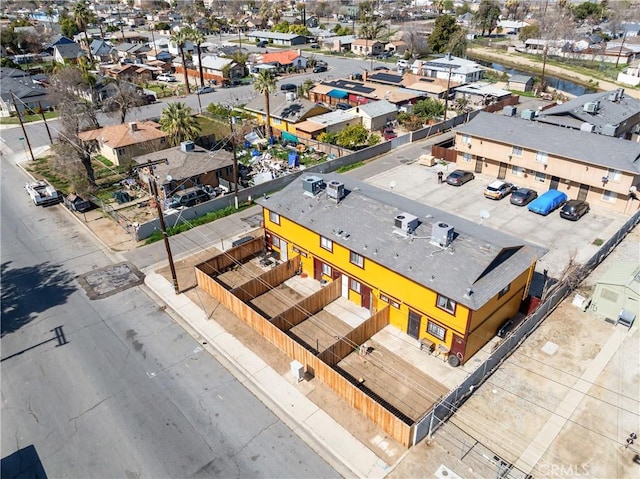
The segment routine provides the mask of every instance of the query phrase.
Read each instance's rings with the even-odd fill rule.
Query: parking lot
[[[505,232],[521,239],[549,249],[549,252],[539,259],[536,270],[541,273],[546,269],[550,278],[558,278],[572,257],[582,264],[598,250],[597,240],[607,240],[629,217],[618,213],[592,208],[590,212],[577,222],[573,222],[560,218],[558,210],[554,211],[547,216],[541,216],[531,212],[525,207],[520,207],[510,204],[508,196],[500,201],[484,198],[483,191],[495,178],[487,175],[475,174],[475,179],[459,187],[452,186],[445,183],[438,184],[437,173],[441,170],[445,176],[460,166],[455,163],[430,167],[419,165],[416,161],[410,160],[405,164],[401,164],[365,179],[366,182],[462,217],[468,220]],[[548,188],[545,184],[537,190],[540,195]]]

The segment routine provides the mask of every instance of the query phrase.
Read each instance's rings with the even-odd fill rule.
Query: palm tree
[[[93,65],[94,59],[91,50],[91,46],[89,42],[87,31],[87,26],[91,19],[91,14],[88,10],[84,1],[80,1],[74,6],[73,13],[74,19],[79,29],[84,32],[85,41],[87,45],[90,60]]]
[[[163,109],[159,123],[162,131],[168,134],[168,141],[171,146],[175,146],[179,145],[181,141],[194,140],[200,136],[201,129],[196,117],[193,116],[191,108],[187,106],[182,102],[169,103],[167,107]]]
[[[199,71],[200,84],[203,88],[204,84],[204,79],[202,62],[201,49],[201,44],[205,42],[205,37],[202,32],[194,28],[190,28],[188,32],[189,38],[196,46],[198,59]]]
[[[274,75],[269,70],[261,70],[259,74],[257,75],[253,84],[255,90],[260,93],[264,94],[265,103],[266,125],[266,135],[269,140],[272,136],[272,132],[270,122],[270,93],[276,89],[276,83]]]
[[[184,50],[185,42],[189,40],[188,29],[184,28],[180,30],[175,32],[171,36],[171,41],[175,43],[179,50],[181,58],[184,71],[184,78],[187,94],[191,93],[189,84],[188,75],[188,70]]]

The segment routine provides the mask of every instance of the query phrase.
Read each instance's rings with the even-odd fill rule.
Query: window
[[[281,119],[272,117],[272,124],[275,125],[281,125],[282,121]]]
[[[350,262],[362,268],[364,267],[364,257],[352,251],[350,253]]]
[[[546,152],[538,151],[536,154],[536,162],[542,163],[543,165],[547,165],[548,156]]]
[[[521,157],[523,152],[523,151],[522,147],[514,146],[512,148],[512,156],[516,156]]]
[[[269,220],[273,223],[279,225],[280,225],[280,215],[272,211],[269,211]]]
[[[513,166],[511,170],[511,174],[514,176],[520,177],[524,176],[525,170],[523,167],[515,166]]]
[[[331,276],[332,274],[332,269],[329,265],[322,263],[322,274],[327,276]]]
[[[429,320],[427,324],[427,331],[429,334],[442,341],[444,341],[446,336],[446,329],[430,320]]]
[[[329,239],[325,237],[321,236],[320,241],[320,246],[325,249],[329,251],[332,251],[333,246],[333,242]]]
[[[471,163],[473,156],[469,153],[463,153],[463,161],[467,163]]]
[[[279,237],[275,236],[273,236],[272,239],[272,246],[277,248],[281,248],[281,242]]]
[[[621,178],[621,171],[617,170],[609,169],[607,175],[608,180],[611,181],[616,182],[620,182]]]
[[[471,136],[467,134],[462,134],[461,136],[461,140],[463,144],[466,144],[470,145],[471,141]]]
[[[617,193],[610,191],[606,190],[603,192],[602,199],[603,201],[611,203],[615,203],[617,199]]]
[[[118,148],[117,151],[117,155],[120,156],[124,155],[125,153],[125,149],[123,148]]]
[[[361,284],[357,281],[353,279],[350,279],[350,289],[357,293],[360,293],[361,291]]]
[[[546,180],[546,174],[540,172],[536,172],[535,175],[535,181],[542,182],[543,184]]]
[[[380,300],[387,303],[391,304],[394,307],[398,309],[400,308],[400,304],[396,301],[381,293],[380,296]]]
[[[452,314],[455,314],[456,302],[447,297],[438,294],[437,299],[437,306],[442,309]]]
[[[299,247],[295,246],[293,246],[292,249],[292,251],[296,253],[305,258],[308,256],[306,252],[301,250]]]
[[[498,298],[500,298],[504,296],[510,289],[510,284],[507,284],[498,294]]]

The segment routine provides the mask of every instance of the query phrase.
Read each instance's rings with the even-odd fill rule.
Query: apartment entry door
[[[410,336],[416,339],[420,338],[419,337],[419,333],[421,320],[421,316],[419,314],[409,310],[407,333]]]
[[[506,179],[507,165],[508,164],[501,162],[499,166],[499,170],[497,178],[500,179]]]
[[[484,158],[480,157],[477,157],[476,160],[474,172],[477,173],[482,173],[483,164]]]
[[[556,176],[552,176],[551,179],[550,185],[550,189],[555,189],[557,190],[559,185],[560,179],[560,178]]]
[[[577,200],[581,201],[585,201],[587,198],[588,193],[590,188],[589,185],[584,184],[580,184],[579,192],[578,193]]]

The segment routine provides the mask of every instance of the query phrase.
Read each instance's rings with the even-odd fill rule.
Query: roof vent
[[[192,141],[184,141],[180,143],[180,147],[181,151],[186,152],[194,151],[195,149],[195,143]]]
[[[445,248],[449,246],[453,241],[455,232],[454,227],[446,223],[442,222],[437,222],[433,224],[432,229],[431,242],[436,245],[440,247]]]
[[[522,111],[521,115],[521,119],[529,120],[533,120],[535,118],[535,114],[536,114],[535,110],[527,109],[526,109]]]
[[[582,124],[580,128],[580,131],[586,132],[593,133],[595,128],[595,125],[586,122]]]
[[[395,216],[394,221],[394,226],[398,229],[405,233],[411,234],[419,225],[419,221],[417,217],[408,213],[404,212]]]
[[[315,196],[325,187],[324,182],[322,178],[315,176],[308,176],[304,178],[303,177],[302,181],[304,193],[311,196]]]
[[[583,106],[583,111],[588,113],[595,114],[598,110],[598,106],[599,106],[597,102],[586,102]]]
[[[138,131],[138,126],[136,122],[130,122],[129,125],[130,130],[133,132]]]
[[[517,108],[516,106],[508,105],[503,108],[503,114],[504,116],[513,117],[515,116],[517,112]]]
[[[333,180],[328,183],[326,193],[327,191],[327,197],[337,202],[339,202],[343,199],[345,195],[344,185],[341,181]]]

